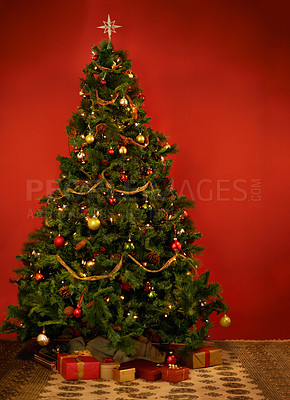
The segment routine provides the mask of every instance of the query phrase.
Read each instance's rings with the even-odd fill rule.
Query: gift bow
[[[104,363],[108,363],[113,362],[115,361],[111,358],[104,358],[102,362]]]
[[[88,350],[77,350],[79,351],[74,351],[72,355],[73,356],[92,356],[91,352]]]

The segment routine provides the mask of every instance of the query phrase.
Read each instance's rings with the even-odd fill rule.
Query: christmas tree
[[[71,150],[70,157],[58,156],[61,171],[58,181],[58,189],[51,194],[40,199],[41,206],[36,215],[43,220],[42,226],[31,234],[19,258],[24,266],[16,270],[17,279],[11,281],[18,286],[18,305],[10,305],[1,331],[16,332],[21,341],[37,336],[44,328],[49,338],[70,338],[81,335],[88,339],[100,335],[106,336],[114,349],[132,352],[134,338],[142,335],[153,341],[185,343],[188,348],[194,349],[201,345],[212,325],[209,319],[212,313],[226,312],[227,308],[221,295],[218,283],[209,283],[209,270],[199,275],[197,254],[202,250],[197,242],[201,237],[187,211],[194,206],[193,202],[175,191],[169,177],[172,161],[169,156],[177,151],[176,145],[168,144],[167,136],[150,128],[148,117],[143,107],[144,98],[127,52],[122,50],[114,51],[110,33],[117,27],[109,19],[105,26],[110,38],[93,47],[92,58],[83,71],[80,88],[80,105],[72,115],[66,129]]]

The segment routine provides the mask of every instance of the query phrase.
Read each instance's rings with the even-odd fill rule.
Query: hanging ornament
[[[127,148],[125,146],[121,146],[119,149],[119,153],[122,155],[126,155],[127,153]]]
[[[87,242],[84,240],[82,240],[76,244],[75,249],[76,250],[78,251],[82,249],[86,246]]]
[[[43,329],[42,333],[38,335],[36,341],[37,339],[37,343],[41,346],[46,346],[50,341],[51,340],[47,337],[45,333],[45,329]]]
[[[143,101],[145,101],[145,97],[144,94],[140,93],[138,96],[138,98],[142,100]]]
[[[132,78],[130,79],[134,78],[134,73],[133,75],[132,71],[128,70],[126,70],[126,72],[129,78]]]
[[[114,150],[111,146],[109,150],[108,149],[108,154],[113,155],[114,154]]]
[[[39,281],[44,278],[42,274],[39,272],[35,275],[35,280],[38,281]]]
[[[57,247],[62,247],[64,245],[65,241],[65,240],[62,236],[58,235],[58,236],[54,238],[54,245]]]
[[[166,363],[169,364],[176,364],[177,360],[177,359],[174,353],[172,352],[174,351],[170,351],[166,358]]]
[[[124,173],[123,172],[120,179],[123,183],[124,182],[128,180],[128,175]]]
[[[147,211],[150,210],[148,211],[152,210],[153,206],[148,203],[148,201],[147,199],[142,207],[142,208]]]
[[[73,315],[77,318],[80,318],[81,316],[81,309],[78,305],[73,311]]]
[[[69,286],[62,286],[58,291],[60,295],[62,298],[66,298],[70,296],[71,292],[70,294],[70,290]]]
[[[116,198],[112,197],[110,198],[108,199],[110,200],[108,200],[111,205],[115,205],[116,203]]]
[[[64,308],[63,313],[66,316],[70,318],[74,317],[73,316],[74,308],[72,306],[68,306]]]
[[[92,268],[95,267],[96,263],[95,264],[95,260],[89,260],[91,261],[87,261],[86,265],[88,268]]]
[[[221,317],[220,321],[220,325],[223,327],[229,327],[231,323],[231,321],[230,317],[226,316],[228,315],[223,315],[225,316]]]
[[[101,85],[104,86],[105,86],[107,82],[105,81],[107,80],[103,79],[101,81]]]
[[[182,247],[180,242],[176,239],[178,238],[174,238],[174,240],[171,244],[171,249],[174,251],[180,251]]]
[[[86,142],[89,144],[93,143],[95,139],[93,135],[92,134],[88,134],[85,138]]]
[[[89,229],[94,230],[98,230],[100,227],[101,223],[99,219],[100,218],[98,218],[94,216],[90,218],[89,218],[87,222],[87,224],[89,228]]]
[[[145,137],[140,133],[136,136],[136,140],[139,144],[143,144],[145,141]]]
[[[189,214],[187,211],[188,210],[183,210],[183,216],[184,218],[188,218]]]
[[[102,159],[102,164],[106,167],[107,167],[111,164],[110,163],[108,160],[104,159],[103,161]]]
[[[78,161],[84,161],[85,157],[86,159],[86,154],[81,150],[77,153],[77,157]]]
[[[147,175],[148,176],[152,174],[153,174],[153,172],[151,168],[149,169],[148,169],[146,173]]]
[[[128,105],[128,99],[127,101],[126,97],[122,97],[119,102],[121,104],[119,105],[126,106]]]
[[[151,299],[153,299],[157,297],[157,293],[155,292],[156,291],[152,289],[154,289],[152,286],[150,293],[149,291],[148,297]]]
[[[84,289],[80,297],[79,298],[77,305],[77,307],[73,310],[73,314],[76,318],[80,318],[81,316],[82,311],[81,310],[81,304],[84,296],[85,290],[86,289]]]
[[[148,262],[154,265],[158,265],[160,262],[160,258],[158,254],[156,252],[152,251],[151,252],[147,254],[146,259]]]
[[[88,214],[88,211],[86,207],[84,206],[82,207],[81,208],[81,213],[86,214]]]
[[[127,243],[124,244],[124,248],[126,251],[130,251],[135,249],[135,247],[130,238]]]

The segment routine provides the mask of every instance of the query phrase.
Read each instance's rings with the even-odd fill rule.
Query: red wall
[[[57,154],[69,154],[64,126],[79,103],[79,78],[85,65],[90,59],[92,45],[104,38],[103,31],[97,28],[109,14],[121,27],[113,37],[115,48],[127,48],[146,97],[145,108],[152,119],[153,128],[170,134],[170,142],[179,143],[180,153],[174,157],[172,176],[179,192],[196,200],[196,209],[190,213],[204,237],[202,241],[205,248],[202,270],[210,267],[213,279],[222,283],[225,297],[231,308],[232,325],[228,329],[220,328],[217,319],[210,337],[220,339],[261,339],[286,338],[289,333],[287,306],[289,282],[289,186],[290,102],[289,1],[235,0],[128,1],[68,0],[32,1],[5,0],[0,3],[1,57],[1,158],[1,257],[0,310],[2,319],[6,305],[16,302],[16,288],[8,282],[18,264],[15,259],[28,235],[40,223],[31,216],[37,207],[37,197],[46,192],[58,175]]]

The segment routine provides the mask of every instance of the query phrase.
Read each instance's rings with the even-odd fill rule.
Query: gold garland
[[[123,141],[125,145],[126,144],[132,144],[140,147],[145,148],[147,147],[149,143],[149,139],[148,136],[146,136],[145,143],[144,145],[138,143],[133,140],[132,138],[124,136],[119,133],[119,135]]]
[[[131,191],[131,192],[118,189],[112,187],[112,184],[111,186],[107,180],[106,182],[106,186],[107,188],[119,193],[122,193],[128,195],[133,195],[139,193],[143,191],[150,185],[153,190],[153,188],[152,183],[149,181],[144,185],[140,187],[139,187],[133,191]]]
[[[105,275],[96,275],[85,277],[80,277],[65,263],[59,255],[53,255],[62,266],[75,278],[80,280],[89,281],[94,281],[103,279],[111,277],[114,274],[119,271],[123,263],[123,254],[118,264],[116,266],[109,274]]]
[[[115,274],[116,273],[121,269],[123,262],[123,254],[121,257],[120,261],[110,273],[106,275],[96,275],[85,277],[79,277],[62,259],[59,255],[53,255],[51,256],[55,257],[60,264],[75,278],[80,280],[89,281],[94,281],[108,278]],[[186,257],[180,254],[176,254],[172,257],[158,270],[152,270],[148,269],[145,267],[138,261],[132,256],[128,254],[129,257],[134,263],[147,272],[156,273],[160,272],[168,268],[172,263],[176,261],[177,257],[181,257],[182,259],[186,259]]]
[[[100,180],[99,182],[98,182],[94,185],[86,192],[77,192],[70,188],[67,191],[74,194],[82,195],[86,195],[88,194],[97,187],[98,187],[101,182]]]
[[[96,89],[96,95],[98,104],[102,105],[103,106],[108,105],[114,103],[117,99],[119,95],[119,93],[116,94],[115,98],[111,99],[113,100],[108,101],[101,99],[98,94],[98,92]]]
[[[138,107],[136,106],[128,95],[126,95],[126,99],[127,98],[132,111],[132,115],[133,119],[137,119],[138,117]]]
[[[123,62],[122,61],[117,64],[113,65],[113,67],[112,68],[104,67],[100,65],[97,62],[96,65],[101,71],[106,71],[113,72],[122,65]]]
[[[155,273],[161,272],[162,271],[166,269],[174,262],[175,262],[178,256],[183,257],[181,258],[186,259],[186,257],[180,254],[176,254],[172,257],[158,270],[152,270],[148,269],[145,267],[138,261],[132,256],[129,253],[128,255],[134,263],[138,265],[141,268],[148,272]]]

